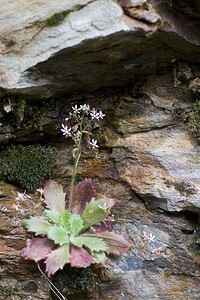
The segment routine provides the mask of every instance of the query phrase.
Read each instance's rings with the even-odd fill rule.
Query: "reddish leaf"
[[[96,233],[96,235],[102,237],[103,239],[106,243],[108,247],[106,251],[108,254],[113,253],[111,254],[119,255],[123,252],[127,251],[131,246],[130,244],[123,236],[112,231],[108,231],[104,232]]]
[[[88,178],[90,179],[85,179],[76,185],[73,190],[72,212],[72,213],[76,213],[81,214],[85,208],[86,204],[91,201],[91,199],[95,196],[95,192],[93,184],[92,179]]]
[[[84,249],[82,248],[77,247],[73,245],[71,247],[71,253],[70,261],[71,267],[81,268],[85,268],[91,265],[94,261],[92,255]]]
[[[111,231],[112,229],[112,223],[113,217],[107,216],[105,220],[104,221],[99,224],[101,225],[96,226],[93,229],[94,232],[97,233],[108,231]]]
[[[35,260],[33,261],[37,262],[42,259],[45,259],[47,256],[51,251],[55,245],[54,243],[47,238],[34,238],[32,239],[28,239],[26,243],[26,247],[22,250],[22,256],[26,259]]]
[[[48,276],[49,276],[53,275],[56,271],[63,268],[66,263],[69,263],[69,256],[70,258],[69,249],[69,244],[65,244],[63,245],[55,250],[54,250],[48,255],[46,261],[45,259],[46,267],[46,271]]]

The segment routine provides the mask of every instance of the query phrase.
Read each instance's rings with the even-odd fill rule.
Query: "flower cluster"
[[[98,121],[104,118],[105,116],[102,111],[94,108],[91,109],[89,104],[83,104],[85,105],[80,105],[79,107],[76,105],[72,106],[72,110],[73,111],[69,112],[69,116],[65,119],[66,124],[62,124],[61,131],[63,135],[67,137],[71,137],[77,146],[80,145],[80,144],[83,134],[90,134],[88,130],[94,120]],[[89,144],[94,150],[94,148],[98,148],[97,140],[91,138],[89,142]]]

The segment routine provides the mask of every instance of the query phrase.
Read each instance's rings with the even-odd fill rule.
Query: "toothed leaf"
[[[70,215],[71,215],[69,211],[70,210],[67,210],[63,211],[60,215],[60,222],[63,227],[68,227],[70,223]]]
[[[46,210],[44,211],[44,215],[47,219],[48,221],[52,221],[54,223],[59,224],[60,220],[60,214],[59,212],[52,209],[50,210]]]
[[[83,220],[84,228],[85,230],[93,225],[94,225],[103,221],[110,212],[110,208],[114,205],[114,201],[112,199],[108,198],[99,198],[101,199],[94,200],[94,199],[89,202],[86,206],[81,216]]]
[[[92,251],[105,251],[107,249],[107,245],[106,244],[101,238],[95,237],[81,236],[77,236],[79,237],[71,237],[70,241],[71,241],[72,244],[78,247],[83,247],[83,245],[88,248]]]
[[[71,267],[81,268],[85,268],[91,265],[94,261],[93,256],[87,251],[85,249],[76,247],[72,245],[71,247],[71,251],[70,256],[71,254],[70,261]]]
[[[49,229],[48,234],[49,239],[53,240],[55,243],[61,245],[69,243],[69,237],[65,228],[54,225],[55,226],[53,226]]]
[[[72,213],[70,221],[71,225],[71,235],[75,236],[76,235],[80,232],[83,227],[83,221],[80,216],[81,215],[73,214]]]
[[[98,251],[100,252],[93,251],[93,252],[92,254],[95,261],[97,263],[105,264],[106,256],[104,251]]]
[[[49,277],[54,274],[57,270],[62,269],[66,263],[69,263],[70,254],[69,253],[69,244],[65,244],[67,245],[64,245],[55,250],[54,250],[48,255],[46,261],[45,259],[46,266],[46,270],[47,274]]]
[[[24,225],[28,230],[29,231],[33,232],[37,235],[47,235],[49,228],[50,230],[51,224],[49,222],[42,217],[30,217],[30,219],[24,220],[22,221],[22,225]]]
[[[63,189],[62,186],[53,181],[50,181],[45,185],[44,190],[44,201],[46,204],[48,208],[52,209],[61,213],[65,210],[65,193],[63,193]]]
[[[47,256],[51,251],[55,245],[54,243],[47,238],[46,237],[44,238],[38,238],[28,239],[26,243],[26,247],[22,250],[22,256],[26,259],[34,260],[35,262],[39,262],[38,261],[46,258]]]
[[[119,255],[123,252],[127,251],[131,246],[129,242],[121,235],[111,231],[109,231],[105,232],[97,233],[96,235],[103,239],[106,244],[107,244],[107,248],[106,252],[109,254],[110,253],[117,255]]]

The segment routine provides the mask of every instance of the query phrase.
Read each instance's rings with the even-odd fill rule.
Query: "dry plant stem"
[[[39,270],[42,275],[48,283],[49,284],[52,291],[58,298],[60,300],[68,300],[56,287],[51,281],[45,274],[41,269],[39,263],[37,263],[38,270]]]

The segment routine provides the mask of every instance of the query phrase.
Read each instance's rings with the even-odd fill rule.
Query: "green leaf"
[[[63,227],[68,227],[70,224],[70,218],[71,214],[70,214],[69,210],[67,210],[63,211],[60,215],[60,222]]]
[[[47,235],[47,234],[49,230],[52,225],[42,217],[31,217],[30,219],[22,221],[22,225],[26,227],[29,230],[27,231],[35,232],[36,235]]]
[[[71,215],[70,223],[71,235],[75,236],[76,235],[80,232],[83,227],[83,220],[82,220],[80,215],[74,214]]]
[[[69,251],[69,244],[65,244],[57,249],[52,251],[47,257],[46,261],[45,259],[46,267],[46,271],[49,277],[54,274],[57,270],[62,269],[66,263],[69,263],[70,254]]]
[[[69,237],[65,228],[61,227],[54,225],[56,226],[53,226],[49,229],[48,234],[49,239],[53,240],[55,243],[61,245],[69,243]]]
[[[45,210],[44,212],[44,215],[46,218],[54,223],[59,224],[60,220],[60,213],[58,211],[54,211],[53,209],[49,210]]]
[[[94,258],[96,263],[99,263],[104,264],[106,259],[106,256],[104,251],[100,251],[100,252],[93,251],[92,254],[93,258]]]
[[[46,204],[48,208],[52,209],[61,213],[65,210],[65,193],[63,193],[63,189],[62,186],[53,181],[49,181],[45,186],[44,191],[44,196],[45,200],[44,201]]]
[[[105,242],[101,239],[97,237],[77,236],[79,237],[71,237],[70,240],[72,244],[78,247],[83,247],[83,245],[88,248],[92,251],[105,251],[107,248],[107,246]]]
[[[97,200],[92,200],[87,204],[85,209],[83,212],[82,216],[84,227],[85,230],[95,224],[102,222],[105,218],[110,212],[110,208],[113,206],[114,202],[112,199],[108,198],[101,198]]]

